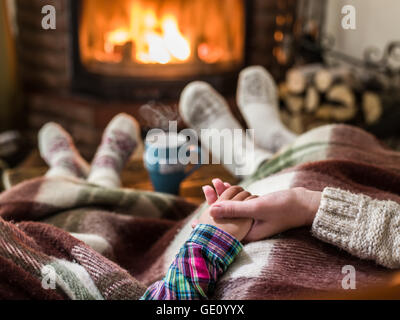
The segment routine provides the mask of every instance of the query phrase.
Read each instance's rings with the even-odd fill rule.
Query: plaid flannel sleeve
[[[219,229],[211,225],[198,225],[192,233],[188,241],[183,245],[163,280],[152,285],[140,300],[192,300],[207,299],[207,297],[213,290],[218,279],[226,270],[240,252],[242,248],[242,244],[230,235]]]

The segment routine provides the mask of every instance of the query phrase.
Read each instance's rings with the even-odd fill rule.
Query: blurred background
[[[234,100],[238,72],[247,65],[263,65],[272,73],[279,85],[281,116],[286,126],[298,134],[327,123],[347,123],[359,126],[373,133],[394,148],[400,146],[399,106],[400,72],[400,39],[398,14],[400,7],[399,0],[260,0],[159,0],[6,0],[0,6],[0,153],[3,167],[15,166],[25,159],[35,147],[37,131],[47,121],[57,121],[73,135],[82,154],[89,159],[94,153],[103,129],[113,115],[123,111],[134,115],[141,124],[143,135],[152,127],[167,128],[169,120],[176,120],[184,127],[177,111],[179,95],[186,84],[194,80],[208,81],[228,99],[235,115],[246,125],[237,110]],[[56,10],[56,30],[42,28],[42,7],[51,4]],[[355,29],[344,29],[342,24],[344,5],[352,5],[355,9]]]

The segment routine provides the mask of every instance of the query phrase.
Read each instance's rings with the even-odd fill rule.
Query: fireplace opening
[[[245,63],[246,8],[244,0],[113,0],[82,0],[73,2],[72,18],[76,21],[74,35],[75,89],[111,98],[146,99],[151,96],[153,98],[175,98],[180,93],[173,89],[195,79],[206,80],[216,86],[223,92],[231,89],[237,72]]]
[[[149,69],[159,76],[184,75],[195,75],[212,72],[216,70],[228,70],[239,65],[243,62],[244,29],[243,0],[216,1],[200,0],[183,1],[179,0],[160,1],[156,0],[139,1],[135,0],[83,0],[79,34],[80,40],[80,52],[83,63],[91,71],[105,74],[144,77],[148,76]]]

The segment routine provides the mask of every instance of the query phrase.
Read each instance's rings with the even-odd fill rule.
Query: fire
[[[154,70],[158,77],[171,77],[177,75],[186,76],[211,73],[215,72],[213,66],[221,70],[230,70],[243,62],[244,52],[245,26],[243,0],[162,0],[81,0],[82,5],[79,28],[79,43],[81,59],[86,68],[93,72],[110,75],[122,75],[140,77],[149,77],[148,70]],[[159,67],[166,65],[170,67]]]
[[[142,32],[136,33],[134,27],[130,29],[119,28],[106,34],[104,45],[104,51],[107,53],[112,53],[116,46],[122,46],[130,42],[134,45],[135,55],[136,61],[140,63],[151,64],[165,64],[173,62],[184,62],[189,60],[191,56],[191,45],[188,39],[182,33],[179,28],[177,20],[173,15],[166,15],[158,19],[153,11],[148,11],[142,15],[141,14],[143,23],[141,25]],[[137,14],[132,14],[131,18],[139,16]],[[131,26],[135,26],[133,21],[131,21]]]
[[[106,53],[112,53],[117,45],[121,46],[128,42],[129,40],[129,32],[126,30],[122,29],[118,29],[114,31],[109,33],[108,33],[106,37],[107,39],[104,46],[104,49]]]
[[[165,17],[162,22],[162,28],[164,35],[164,40],[166,47],[173,57],[181,61],[185,61],[189,58],[191,54],[190,45],[187,39],[180,33],[177,22],[175,18],[171,16],[172,17]]]

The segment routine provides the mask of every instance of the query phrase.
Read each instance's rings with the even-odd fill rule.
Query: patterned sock
[[[48,177],[73,177],[85,179],[90,171],[89,166],[85,160],[81,156],[77,150],[70,135],[59,125],[55,123],[47,123],[39,132],[38,138],[39,142],[39,150],[42,157],[50,168],[46,175]]]
[[[278,104],[277,89],[276,85],[271,75],[261,66],[253,66],[243,70],[240,74],[239,78],[237,96],[237,103],[242,114],[248,124],[249,128],[254,129],[254,138],[257,145],[271,152],[276,152],[282,147],[292,142],[297,136],[287,129],[280,120]]]
[[[203,82],[193,82],[186,87],[182,93],[180,101],[180,113],[183,119],[191,128],[195,130],[199,138],[207,138],[202,140],[202,146],[212,153],[214,160],[220,161],[232,174],[241,176],[252,174],[258,167],[260,163],[271,157],[271,154],[255,147],[253,141],[246,136],[242,127],[232,114],[224,98],[209,85]],[[212,133],[216,128],[222,136],[222,131],[231,130],[231,134],[232,139],[225,139],[219,143],[215,143],[215,141],[210,141],[210,137],[214,138],[218,135]],[[235,130],[243,134],[240,136],[233,134]],[[238,154],[241,161],[235,161]],[[247,172],[243,174],[239,172]],[[225,151],[230,150],[230,152]]]
[[[140,127],[136,120],[132,117],[126,114],[119,114],[111,121],[104,132],[102,142],[98,149],[91,166],[91,171],[87,181],[100,186],[111,188],[116,188],[121,187],[120,174],[125,165],[136,148],[140,137]]]

